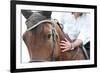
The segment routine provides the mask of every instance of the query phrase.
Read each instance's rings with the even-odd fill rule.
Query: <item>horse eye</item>
[[[51,35],[52,34],[48,34],[48,39],[50,39]]]

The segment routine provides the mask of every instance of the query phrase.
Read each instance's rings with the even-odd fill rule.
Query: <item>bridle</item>
[[[52,27],[51,31],[51,35],[52,37],[51,36],[52,40],[52,46],[51,44],[52,48],[50,60],[51,61],[55,61],[56,60],[55,57],[55,53],[54,55],[56,45],[56,41],[57,37],[56,38],[57,34],[57,31],[56,33],[55,25],[58,24],[54,21],[56,20],[44,20],[40,21],[34,25],[32,23],[30,20],[26,22],[30,23],[29,24],[33,25],[33,26],[27,29],[26,31],[29,31],[33,29],[43,23],[50,23]],[[47,60],[37,59],[33,59],[29,61],[32,62],[42,62]]]
[[[50,19],[52,20],[44,20],[40,21],[34,25],[33,24],[32,23],[29,19],[27,22],[32,25],[34,26],[31,27],[29,28],[25,31],[29,31],[33,29],[43,23],[50,23],[52,27],[51,31],[52,33],[51,34],[52,38],[51,36],[52,42],[51,48],[52,46],[51,50],[52,48],[51,53],[51,54],[50,58],[44,59],[46,60],[42,59],[33,58],[29,61],[32,62],[38,62],[51,61],[56,61],[55,52],[54,54],[55,50],[57,41],[57,37],[56,36],[58,35],[55,28],[57,23],[57,21]],[[78,48],[76,52],[72,57],[72,58],[76,57],[79,51],[79,50]],[[48,59],[49,59],[49,60],[48,61]]]

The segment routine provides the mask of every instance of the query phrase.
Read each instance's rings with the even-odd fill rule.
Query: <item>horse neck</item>
[[[69,38],[68,34],[65,34],[62,29],[61,29],[59,25],[57,25],[57,28],[56,28],[58,32],[60,38],[60,42],[61,40],[65,40],[65,38],[71,42],[73,41]]]

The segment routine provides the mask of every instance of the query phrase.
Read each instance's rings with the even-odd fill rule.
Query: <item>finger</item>
[[[60,43],[67,43],[65,41],[61,41]]]
[[[66,39],[65,37],[65,41],[69,41]]]
[[[60,46],[65,46],[67,44],[63,43],[60,43]]]
[[[62,49],[66,49],[66,47],[62,46],[59,47]]]
[[[64,52],[68,51],[68,49],[64,49],[64,50],[61,51]]]

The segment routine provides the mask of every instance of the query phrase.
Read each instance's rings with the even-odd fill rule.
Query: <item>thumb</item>
[[[66,37],[65,39],[66,43],[68,41]]]

